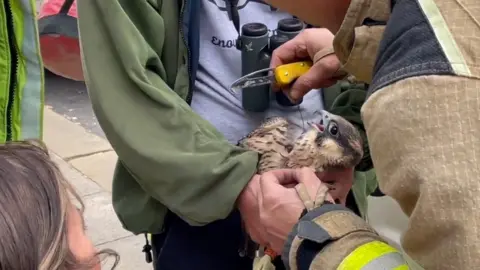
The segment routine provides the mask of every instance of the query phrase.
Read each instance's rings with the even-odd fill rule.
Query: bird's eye
[[[331,124],[330,126],[329,124],[328,132],[333,136],[337,136],[339,131],[338,128],[339,127],[335,124]]]

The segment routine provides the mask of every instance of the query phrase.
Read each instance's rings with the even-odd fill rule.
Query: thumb
[[[274,68],[280,65],[282,65],[305,59],[310,59],[309,53],[305,44],[305,42],[302,38],[297,36],[297,38],[292,39],[288,41],[273,51],[271,58],[270,67]]]
[[[303,169],[296,170],[296,177],[299,183],[302,183],[306,188],[309,194],[310,198],[314,199],[316,196],[317,192],[322,185],[322,183],[315,173],[315,171],[310,168],[301,168]]]
[[[267,171],[261,175],[261,182],[269,182],[281,185],[286,185],[291,184],[296,182],[296,173],[294,169],[277,169],[275,170]]]
[[[294,100],[298,100],[301,98],[311,90],[324,87],[328,87],[336,83],[336,81],[340,78],[338,73],[341,65],[338,59],[335,55],[328,55],[314,63],[308,72],[298,78],[293,84],[290,89],[290,98]]]

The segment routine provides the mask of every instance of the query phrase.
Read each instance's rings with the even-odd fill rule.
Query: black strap
[[[74,0],[65,0],[65,1],[61,7],[60,12],[59,10],[59,14],[67,14],[71,8],[74,2]]]
[[[241,45],[241,41],[240,22],[240,18],[238,8],[238,1],[240,0],[229,0],[231,1],[226,1],[227,3],[226,8],[227,6],[227,12],[231,21],[232,21],[236,30],[238,34],[238,36],[236,40],[236,44],[235,44],[237,49],[240,50],[242,46]]]
[[[238,1],[240,0],[231,0],[226,2],[228,2],[228,8],[227,12],[235,27],[236,31],[240,34],[240,21],[238,7]]]
[[[148,234],[146,233],[144,233],[146,243],[143,247],[142,252],[146,253],[145,254],[145,259],[147,263],[151,263],[152,261],[152,251],[151,253],[152,247],[149,242],[148,238]]]
[[[162,247],[157,246],[158,244],[158,238],[155,239],[157,240],[153,240],[154,235],[152,235],[152,244],[150,244],[150,242],[148,238],[148,233],[144,233],[146,243],[145,244],[142,249],[142,252],[145,253],[145,259],[147,263],[151,263],[153,260],[152,251],[152,245],[154,245],[156,249],[160,248]],[[170,226],[171,220],[172,219],[174,214],[170,211],[168,210],[164,218],[163,231],[159,234],[165,234],[167,233]],[[164,242],[163,242],[166,236],[164,235],[161,241],[161,246],[163,246]],[[157,258],[159,250],[155,250],[154,254]]]

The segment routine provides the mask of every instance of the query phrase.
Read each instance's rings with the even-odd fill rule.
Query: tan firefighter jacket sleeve
[[[334,45],[336,53],[346,69],[358,78],[370,83],[369,95],[361,111],[380,188],[385,194],[394,198],[409,217],[409,227],[402,238],[402,246],[406,253],[426,269],[476,269],[480,263],[480,213],[478,209],[480,205],[480,139],[480,1],[432,0],[413,1],[385,0],[352,0],[344,21],[335,38]]]
[[[411,269],[400,251],[391,246],[385,241],[370,227],[366,221],[344,206],[324,201],[325,196],[319,189],[316,200],[311,199],[308,192],[303,184],[298,184],[296,189],[305,206],[305,211],[299,221],[294,227],[286,242],[282,256],[286,268],[293,270],[321,269],[326,270],[353,270],[357,269],[368,270],[392,269],[403,270]],[[327,188],[323,193],[328,192]]]

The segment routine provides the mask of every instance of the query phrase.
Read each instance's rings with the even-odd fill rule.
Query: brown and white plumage
[[[322,172],[326,170],[338,168],[353,168],[359,163],[363,155],[362,139],[360,133],[352,124],[342,117],[329,113],[325,111],[321,111],[321,120],[317,123],[310,123],[310,128],[297,137],[295,135],[292,126],[285,118],[279,117],[273,117],[268,119],[245,137],[238,142],[238,146],[260,153],[260,158],[257,167],[257,173],[263,173],[270,170],[286,168],[299,168],[308,167],[313,169],[317,172]],[[249,241],[247,236],[245,245],[245,249],[249,254],[259,246]],[[330,189],[333,189],[330,183],[327,183]]]
[[[311,127],[297,138],[291,138],[294,137],[289,121],[281,117],[273,117],[268,119],[259,127],[240,140],[238,146],[258,152],[261,156],[257,168],[259,174],[270,170],[284,168],[296,168],[309,167],[319,172],[323,171],[330,168],[350,168],[356,166],[360,161],[363,155],[362,139],[357,129],[349,122],[343,118],[325,111],[321,111],[321,119],[319,123],[310,123]]]

